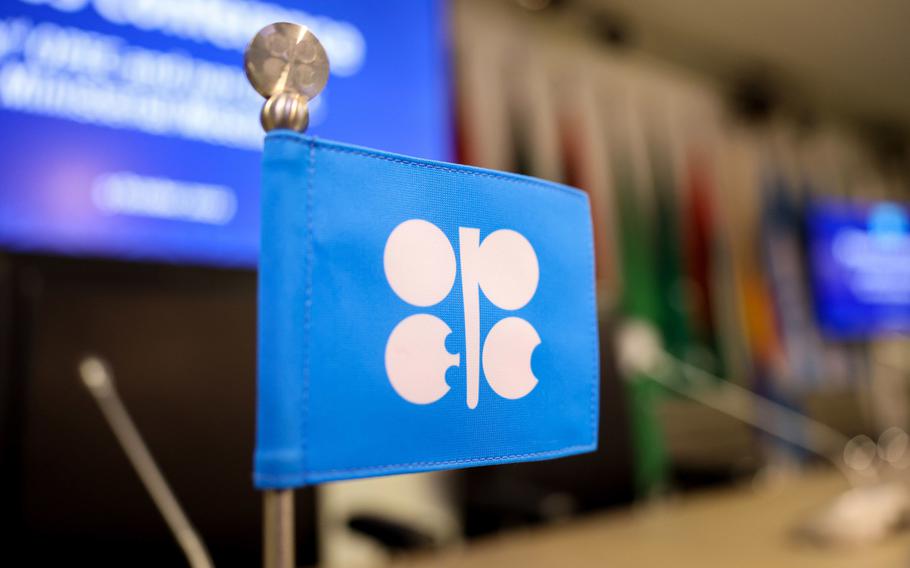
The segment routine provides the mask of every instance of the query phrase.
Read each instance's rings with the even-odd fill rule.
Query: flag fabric
[[[597,443],[599,366],[592,230],[588,197],[574,188],[523,176],[412,158],[320,140],[287,131],[275,131],[266,137],[263,166],[259,306],[259,364],[257,438],[253,477],[258,488],[284,488],[342,479],[553,458],[595,450]]]

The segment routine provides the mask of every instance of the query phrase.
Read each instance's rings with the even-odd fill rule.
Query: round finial
[[[260,118],[262,126],[267,132],[277,128],[294,130],[300,132],[305,131],[309,123],[308,102],[305,96],[292,92],[281,92],[268,98],[262,108]]]
[[[304,130],[308,121],[306,114],[307,103],[321,92],[328,79],[329,63],[323,46],[307,27],[291,23],[273,23],[258,32],[245,51],[245,72],[254,89],[268,99],[261,114],[263,126],[268,130],[278,127],[286,129],[300,124]],[[279,95],[292,95],[296,97],[285,97],[272,101]],[[294,116],[283,116],[283,112],[293,112]]]

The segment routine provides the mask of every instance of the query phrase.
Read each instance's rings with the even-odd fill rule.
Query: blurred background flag
[[[267,136],[264,154],[261,235],[258,431],[254,478],[259,488],[280,488],[339,479],[552,458],[595,450],[597,442],[599,369],[592,231],[588,196],[573,188],[522,176],[410,158],[324,141],[277,129]]]

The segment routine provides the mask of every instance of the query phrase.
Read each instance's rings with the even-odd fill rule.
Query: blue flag
[[[342,479],[553,458],[594,450],[597,443],[599,366],[591,218],[586,194],[572,188],[527,177],[405,157],[311,138],[279,130],[266,137],[263,171],[259,306],[259,377],[255,484],[261,488],[283,488]]]

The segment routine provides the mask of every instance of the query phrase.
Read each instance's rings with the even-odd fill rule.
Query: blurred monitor
[[[278,20],[308,25],[324,43],[332,67],[328,87],[310,106],[312,135],[433,159],[451,158],[444,12],[441,0],[416,2],[397,0],[381,2],[202,0],[6,0],[0,4],[0,250],[255,267],[258,248],[258,187],[263,133],[257,119],[262,100],[247,83],[242,70],[243,49],[260,28]]]
[[[808,220],[809,254],[816,311],[821,328],[830,338],[859,339],[892,334],[910,333],[910,209],[907,205],[889,202],[829,201],[818,201],[810,207]]]

